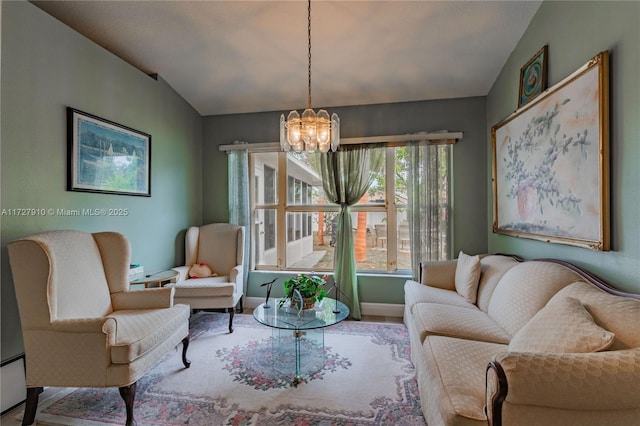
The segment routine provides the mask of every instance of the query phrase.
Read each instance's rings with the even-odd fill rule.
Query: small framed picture
[[[518,102],[518,107],[522,106],[538,95],[547,88],[547,52],[548,48],[546,44],[521,68],[520,73],[519,91]]]
[[[67,191],[93,192],[151,197],[150,175],[151,171],[151,136],[147,134],[84,112],[68,107],[67,112],[68,166]]]

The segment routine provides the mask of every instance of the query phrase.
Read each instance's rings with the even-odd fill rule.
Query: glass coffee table
[[[319,371],[324,367],[325,363],[324,328],[338,323],[346,319],[349,315],[349,308],[343,303],[330,298],[325,298],[312,309],[299,311],[285,306],[279,308],[278,300],[269,300],[269,308],[263,303],[253,310],[253,316],[260,323],[272,328],[272,360],[273,368],[283,374],[292,376],[294,387],[304,381],[304,377]]]

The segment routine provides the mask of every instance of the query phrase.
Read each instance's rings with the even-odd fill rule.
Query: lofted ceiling
[[[307,1],[178,1],[31,1],[37,6],[145,73],[157,73],[202,115],[303,109],[307,102]],[[313,0],[312,5],[312,99],[314,108],[478,96],[486,95],[539,7],[540,1],[331,1]]]

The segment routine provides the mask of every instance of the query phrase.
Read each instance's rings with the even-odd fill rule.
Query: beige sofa
[[[405,285],[405,306],[404,321],[409,331],[412,360],[415,366],[423,413],[429,426],[454,425],[640,425],[640,296],[617,292],[598,279],[570,264],[553,260],[525,261],[504,255],[468,256],[461,254],[457,260],[425,263],[421,267],[420,283],[409,279]]]

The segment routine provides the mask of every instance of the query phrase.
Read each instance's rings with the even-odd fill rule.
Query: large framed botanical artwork
[[[503,234],[606,251],[610,249],[609,222],[609,90],[608,51],[598,54],[568,77],[544,92],[492,128],[494,217],[493,232]]]
[[[151,168],[151,136],[145,133],[70,107],[67,109],[68,167],[67,190],[72,191],[94,192],[127,195],[151,196],[150,176]]]

